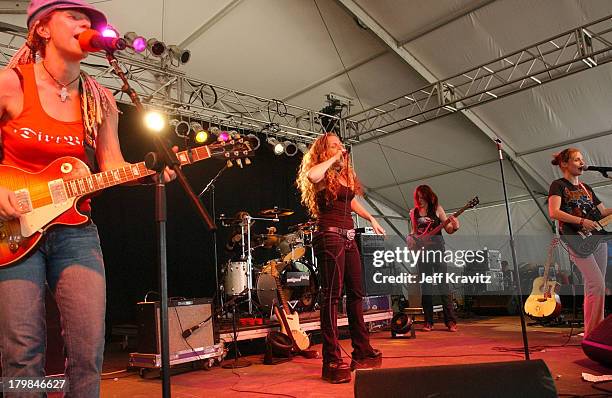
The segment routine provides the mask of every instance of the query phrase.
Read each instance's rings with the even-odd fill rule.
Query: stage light
[[[283,143],[284,151],[284,152],[286,155],[291,157],[296,155],[298,151],[298,150],[297,146],[292,142],[287,140]]]
[[[208,137],[208,133],[199,122],[191,122],[191,129],[194,133],[194,138],[197,143],[203,143],[207,141]]]
[[[253,145],[252,149],[253,151],[257,150],[260,146],[261,145],[261,141],[259,137],[257,135],[253,134],[249,134],[248,133],[247,138]]]
[[[119,36],[119,32],[111,25],[107,25],[102,31],[102,36],[105,37],[114,38],[118,38]]]
[[[147,42],[145,38],[136,34],[135,32],[127,32],[124,36],[129,48],[133,49],[136,53],[140,53],[146,50],[147,46]]]
[[[166,44],[160,41],[155,38],[150,38],[152,39],[147,40],[147,47],[152,55],[157,57],[161,57],[165,54],[166,50]]]
[[[150,111],[146,113],[144,118],[145,126],[150,130],[157,133],[161,132],[164,128],[166,123],[164,115],[159,112],[155,111]]]
[[[220,131],[218,135],[218,136],[217,140],[220,141],[226,142],[230,140],[230,136],[228,132],[226,131]]]
[[[306,154],[308,151],[308,146],[304,143],[298,143],[297,146],[298,150],[304,154]]]
[[[189,50],[185,49],[183,49],[175,45],[171,45],[169,46],[168,47],[168,52],[171,58],[172,59],[176,60],[179,64],[184,64],[188,62],[189,62],[191,54]]]
[[[204,130],[201,130],[196,133],[194,138],[197,143],[201,144],[205,143],[208,139],[208,132]]]
[[[284,145],[274,138],[268,138],[267,141],[273,148],[274,154],[278,156],[282,155],[284,152]]]
[[[190,128],[190,126],[188,122],[181,120],[174,119],[170,120],[169,124],[175,128],[175,134],[181,138],[185,138],[189,136]]]

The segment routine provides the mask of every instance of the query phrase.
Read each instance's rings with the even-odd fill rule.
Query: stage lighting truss
[[[181,54],[183,61],[187,55],[168,45],[165,58],[154,58],[146,47],[155,44],[134,32],[127,32],[124,37],[130,46],[130,51],[117,52],[116,56],[125,72],[130,84],[145,105],[161,110],[172,117],[179,117],[184,120],[196,120],[209,123],[216,126],[239,126],[243,130],[260,134],[269,124],[278,126],[277,131],[268,135],[277,137],[281,143],[286,140],[309,143],[323,134],[319,120],[323,117],[331,117],[337,119],[342,129],[351,129],[350,123],[335,116],[328,115],[305,108],[285,103],[276,99],[270,99],[216,85],[190,77],[173,67],[173,63],[169,61],[170,53]],[[87,63],[82,63],[82,69],[93,76],[114,94],[118,103],[132,104],[129,96],[121,91],[123,84],[108,65],[103,53],[91,53]],[[24,28],[0,22],[0,29],[4,32],[0,39],[0,65],[5,65],[20,46],[24,43],[27,32]]]

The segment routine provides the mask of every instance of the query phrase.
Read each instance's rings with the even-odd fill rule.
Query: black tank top
[[[321,228],[332,227],[336,227],[346,229],[353,229],[354,226],[351,214],[351,202],[355,195],[353,190],[341,184],[336,199],[329,203],[326,201],[325,194],[326,190],[324,189],[317,193],[317,202],[319,209],[319,214],[318,223]]]
[[[414,208],[413,213],[413,221],[416,226],[416,232],[418,236],[428,231],[432,230],[441,224],[441,221],[437,215],[435,210],[428,209],[428,213],[424,216],[420,216],[418,208]],[[444,245],[444,239],[442,235],[442,229],[435,235],[434,241],[440,245]]]

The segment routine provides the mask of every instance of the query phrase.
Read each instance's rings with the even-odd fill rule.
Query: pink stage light
[[[143,37],[138,37],[136,38],[135,38],[132,44],[132,48],[133,48],[135,52],[140,53],[147,49],[147,42],[145,38]]]
[[[218,136],[218,141],[220,141],[227,142],[230,138],[230,136],[228,132],[226,131],[221,131]]]
[[[115,28],[110,25],[108,25],[103,29],[102,34],[103,37],[117,38],[119,37],[119,33],[118,32]]]

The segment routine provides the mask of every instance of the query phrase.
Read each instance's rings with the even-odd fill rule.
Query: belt
[[[321,233],[326,232],[330,232],[338,234],[345,238],[349,240],[354,240],[356,232],[355,229],[346,229],[335,227],[326,227],[322,228],[321,227],[317,230]]]

